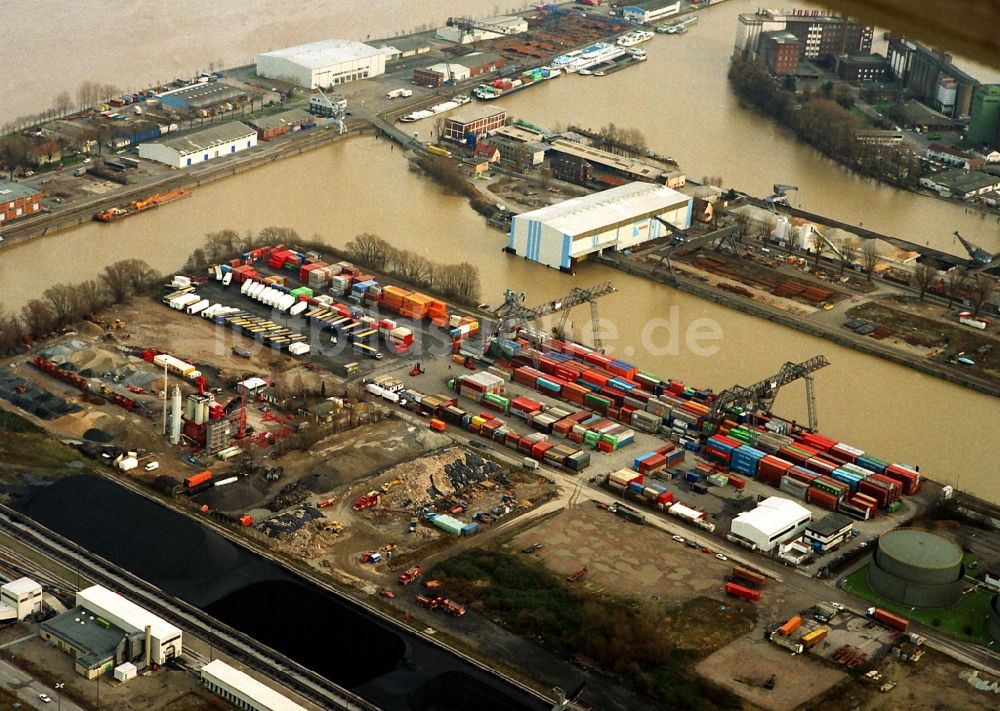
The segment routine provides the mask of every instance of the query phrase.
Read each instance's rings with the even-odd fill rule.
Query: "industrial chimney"
[[[182,407],[182,398],[179,386],[175,385],[171,397],[171,410],[170,443],[175,445],[180,442]]]
[[[147,625],[145,628],[145,668],[149,669],[151,661],[151,626]]]

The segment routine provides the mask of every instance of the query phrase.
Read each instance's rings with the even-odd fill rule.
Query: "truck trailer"
[[[908,620],[885,610],[876,607],[872,607],[867,609],[867,616],[872,619],[888,627],[904,632],[908,630]]]

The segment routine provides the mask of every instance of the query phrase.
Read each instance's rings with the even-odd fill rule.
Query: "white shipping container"
[[[222,280],[222,284],[227,287],[231,284],[233,275],[232,271],[226,271],[223,276]]]
[[[175,275],[172,280],[170,285],[174,288],[183,288],[187,287],[191,285],[191,281],[189,277],[181,275]]]
[[[199,301],[201,297],[195,293],[188,293],[174,299],[170,302],[170,306],[176,310],[183,310],[188,306]]]
[[[382,394],[382,398],[390,402],[396,403],[400,400],[398,393],[386,391]]]
[[[213,486],[218,487],[223,486],[234,483],[238,481],[238,477],[232,476],[221,480],[214,482]]]
[[[310,352],[311,348],[307,343],[297,342],[292,344],[288,348],[289,352],[295,355],[304,355]]]
[[[304,301],[299,301],[299,302],[290,307],[289,314],[293,316],[297,316],[304,312],[308,308],[309,304]]]
[[[199,313],[205,309],[210,305],[210,301],[207,299],[203,299],[189,306],[188,306],[186,310],[188,314],[195,315]]]
[[[368,392],[377,396],[382,396],[385,391],[379,386],[373,383],[366,383],[365,388]]]

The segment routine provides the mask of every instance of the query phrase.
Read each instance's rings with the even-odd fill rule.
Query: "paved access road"
[[[27,673],[5,661],[0,661],[0,683],[18,697],[28,708],[41,709],[59,709],[59,711],[85,711],[83,708],[66,698],[59,699],[56,691],[36,680]],[[43,692],[53,699],[51,703],[44,703],[39,697]]]

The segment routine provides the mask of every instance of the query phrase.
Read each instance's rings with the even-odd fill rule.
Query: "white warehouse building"
[[[240,122],[228,122],[178,137],[138,144],[139,156],[178,168],[183,168],[248,149],[257,145],[257,131],[249,126]]]
[[[651,240],[670,235],[670,230],[655,218],[661,219],[679,229],[687,229],[691,223],[693,199],[665,186],[642,182],[634,182],[601,192],[569,200],[515,216],[512,220],[507,251],[564,271],[570,271],[575,261],[606,249],[620,251]]]
[[[202,682],[210,690],[235,706],[252,711],[306,711],[303,707],[245,673],[232,667],[221,660],[216,659],[203,666],[200,671]]]
[[[361,42],[350,40],[330,39],[260,54],[257,58],[257,74],[262,77],[291,82],[308,89],[325,88],[384,74],[386,61],[399,56],[401,52],[391,47],[376,48]]]
[[[643,6],[643,7],[631,5],[622,8],[621,13],[624,20],[640,24],[647,24],[656,22],[679,12],[681,3],[678,1],[653,8]]]
[[[148,628],[150,662],[161,665],[170,659],[181,656],[183,650],[182,643],[182,632],[179,628],[148,611],[120,595],[99,585],[95,585],[76,593],[76,604],[123,630],[126,634],[145,633]]]
[[[799,537],[803,532],[811,519],[811,514],[808,509],[791,500],[772,496],[759,503],[755,509],[740,514],[733,519],[730,532],[732,536],[753,544],[762,552],[769,552],[781,543]]]

